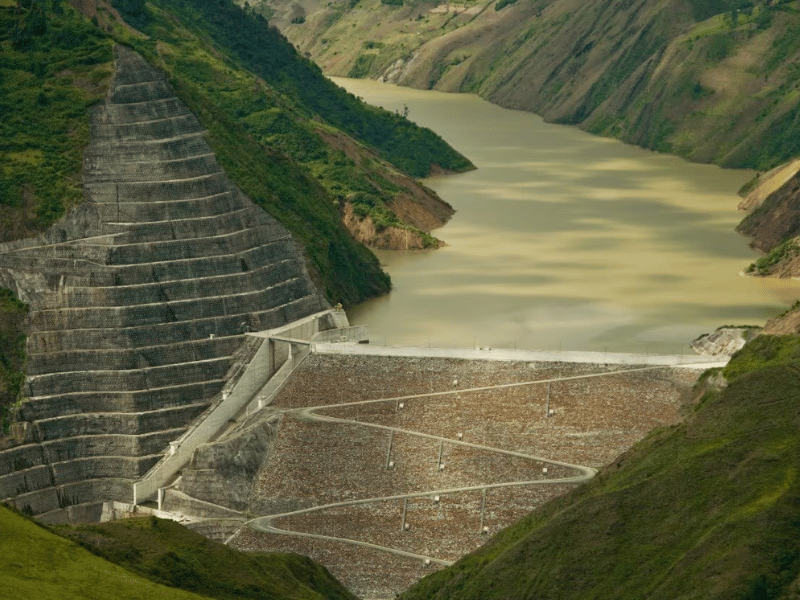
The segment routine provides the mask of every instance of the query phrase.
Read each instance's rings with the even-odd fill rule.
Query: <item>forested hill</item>
[[[331,301],[349,305],[389,290],[390,283],[373,255],[353,239],[341,221],[344,205],[359,202],[369,217],[384,226],[407,227],[422,236],[428,235],[396,217],[389,207],[398,196],[421,192],[414,178],[426,175],[433,166],[455,171],[471,168],[470,163],[429,130],[421,129],[399,115],[371,108],[329,82],[311,62],[298,56],[291,45],[262,18],[225,0],[211,3],[120,1],[117,8],[92,0],[76,2],[81,14],[63,0],[24,0],[20,3],[0,1],[0,134],[4,143],[0,149],[0,220],[3,241],[32,235],[45,229],[82,199],[80,178],[82,150],[88,143],[87,107],[103,97],[113,68],[111,48],[114,43],[128,44],[169,75],[176,92],[208,129],[208,139],[228,175],[256,202],[284,223],[305,248],[309,269]]]
[[[800,154],[800,2],[796,0],[524,0],[306,0],[288,3],[280,0],[254,0],[301,50],[308,53],[329,75],[381,78],[404,85],[445,91],[474,92],[499,105],[535,112],[549,121],[574,124],[592,132],[702,162],[712,162],[731,167],[770,168]]]

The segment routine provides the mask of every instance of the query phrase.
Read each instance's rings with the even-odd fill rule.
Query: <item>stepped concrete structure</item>
[[[201,123],[173,93],[164,77],[128,48],[116,48],[116,72],[106,100],[91,111],[92,142],[85,153],[83,186],[86,201],[41,237],[0,245],[0,284],[13,289],[30,307],[26,399],[20,408],[27,443],[0,453],[0,497],[45,520],[98,520],[103,501],[133,502],[133,484],[163,457],[171,441],[180,437],[194,420],[208,409],[256,352],[259,341],[244,345],[246,332],[275,328],[330,308],[307,274],[302,254],[286,229],[249,199],[226,177],[206,141]]]

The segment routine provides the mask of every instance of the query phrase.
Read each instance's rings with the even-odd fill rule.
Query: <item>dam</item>
[[[20,406],[21,444],[0,451],[0,498],[48,523],[82,523],[147,514],[176,519],[212,538],[246,550],[292,551],[312,555],[362,597],[385,598],[483,543],[489,535],[587,479],[656,426],[673,424],[690,402],[690,389],[700,370],[715,364],[699,357],[493,350],[395,349],[368,345],[364,327],[350,327],[344,312],[330,307],[308,276],[299,247],[283,227],[249,200],[225,175],[203,137],[202,125],[175,96],[163,76],[129,49],[117,47],[115,75],[106,100],[91,111],[92,142],[85,154],[83,189],[87,200],[44,235],[0,246],[0,282],[29,304],[27,400]]]

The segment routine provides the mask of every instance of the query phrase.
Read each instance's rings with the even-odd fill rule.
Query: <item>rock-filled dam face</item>
[[[0,453],[0,498],[47,520],[93,520],[103,500],[132,501],[132,484],[162,457],[167,446],[218,397],[242,353],[246,331],[271,329],[329,307],[308,276],[300,250],[286,229],[249,199],[226,177],[205,140],[201,123],[174,94],[164,78],[131,49],[116,48],[116,71],[106,100],[91,111],[92,140],[84,159],[84,202],[41,237],[0,245],[0,284],[13,289],[29,306],[25,399],[19,412],[24,428],[24,443]]]

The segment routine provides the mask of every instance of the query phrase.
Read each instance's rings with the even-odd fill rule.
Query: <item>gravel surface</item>
[[[328,405],[319,414],[449,438],[453,443],[351,424],[308,422],[295,413],[284,414],[270,459],[259,474],[250,507],[256,515],[275,514],[332,503],[467,486],[531,480],[541,481],[579,475],[574,469],[457,445],[457,440],[595,468],[605,466],[654,428],[677,422],[688,391],[700,371],[673,367],[628,371],[635,366],[568,363],[535,363],[447,359],[313,354],[298,368],[270,409],[279,411]],[[488,539],[481,526],[491,535],[552,498],[568,492],[574,484],[553,484],[488,489],[484,503],[482,490],[441,495],[437,503],[431,494],[420,498],[376,500],[367,504],[329,508],[275,520],[274,525],[281,529],[355,539],[453,562]],[[317,559],[355,593],[365,598],[390,598],[439,566],[349,544],[245,530],[231,542],[240,549],[301,552]],[[328,406],[403,396],[394,400],[350,406]],[[473,389],[518,384],[492,389]]]

